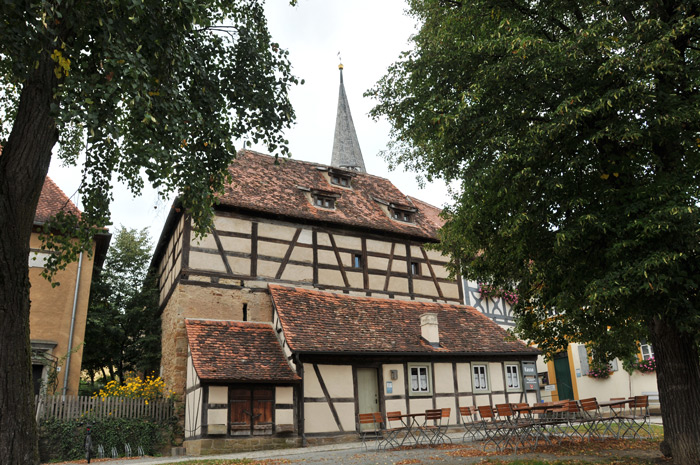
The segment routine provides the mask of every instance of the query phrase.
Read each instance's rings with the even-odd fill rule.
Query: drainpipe
[[[69,375],[73,341],[74,331],[77,309],[77,305],[79,290],[79,286],[82,268],[83,252],[81,252],[79,256],[78,266],[72,310],[72,314],[70,328],[67,354],[62,392],[62,396],[64,401],[68,388],[67,386]]]

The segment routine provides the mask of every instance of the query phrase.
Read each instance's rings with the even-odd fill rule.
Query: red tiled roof
[[[292,370],[286,359],[272,327],[270,323],[265,323],[186,319],[186,329],[193,363],[199,377],[206,381],[253,382],[295,382],[300,379]]]
[[[535,355],[540,352],[519,341],[512,341],[506,331],[472,307],[456,305],[354,296],[269,284],[269,289],[283,328],[286,340],[293,352],[299,352],[426,353],[490,355],[502,354]],[[435,349],[421,338],[420,316],[424,313],[437,313],[440,347]]]
[[[75,205],[57,185],[47,176],[44,182],[35,215],[34,223],[44,223],[60,211],[80,216],[80,211]]]
[[[437,239],[437,232],[443,221],[436,222],[436,208],[420,202],[414,202],[395,187],[389,180],[364,173],[353,172],[352,190],[330,184],[322,174],[329,166],[279,157],[277,166],[274,157],[250,151],[240,151],[229,169],[234,180],[220,197],[220,203],[224,205],[295,218],[320,221],[415,236],[425,239]],[[341,195],[333,211],[312,206],[303,189],[315,189]],[[391,219],[382,209],[380,202],[417,208],[414,223],[405,223]]]

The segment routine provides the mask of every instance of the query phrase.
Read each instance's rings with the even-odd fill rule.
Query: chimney
[[[439,347],[439,335],[437,313],[425,313],[420,316],[421,332],[422,338],[426,340],[431,346],[435,347]]]

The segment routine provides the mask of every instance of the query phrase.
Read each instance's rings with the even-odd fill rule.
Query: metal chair
[[[476,418],[477,411],[475,407],[471,406],[464,407],[459,408],[461,419],[462,424],[465,429],[462,441],[465,442],[468,434],[470,436],[472,441],[474,441],[479,433],[481,424]]]
[[[367,440],[371,435],[371,440],[379,439],[380,435],[379,426],[377,422],[377,418],[374,411],[371,413],[362,413],[358,414],[358,428],[361,438],[362,445],[368,450]],[[363,430],[363,425],[372,425],[364,429]],[[381,422],[381,413],[379,417]],[[379,448],[379,441],[378,446]]]
[[[399,441],[399,436],[402,432],[406,432],[407,430],[402,420],[400,411],[393,411],[388,413],[387,411],[385,427],[381,430],[382,436],[382,440],[378,446],[378,448],[382,448],[386,449],[390,446],[395,447],[399,447],[404,443]],[[402,440],[406,440],[405,436]]]

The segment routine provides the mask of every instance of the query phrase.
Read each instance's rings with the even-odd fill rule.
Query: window
[[[410,385],[410,395],[419,395],[423,394],[430,395],[432,394],[430,378],[430,369],[429,365],[416,365],[410,366],[409,364],[409,373],[410,377],[409,381]]]
[[[488,391],[488,383],[487,368],[485,364],[480,364],[478,365],[473,365],[472,369],[473,375],[473,391]]]
[[[411,275],[420,275],[420,263],[416,262],[412,262],[411,261],[410,266]]]
[[[360,254],[353,254],[353,258],[352,267],[355,268],[362,268],[362,255]]]
[[[643,341],[640,347],[643,360],[647,360],[653,358],[654,358],[654,353],[652,345],[647,343]]]
[[[331,182],[331,184],[338,185],[342,187],[349,187],[350,185],[350,177],[348,176],[344,176],[336,174],[334,174],[330,176]]]
[[[506,376],[506,386],[507,390],[519,390],[521,387],[519,369],[518,365],[514,364],[505,364]]]
[[[398,221],[407,222],[413,222],[413,213],[408,211],[396,208],[392,208],[392,218]]]
[[[314,197],[314,204],[318,207],[329,209],[335,209],[335,198],[316,194]]]

